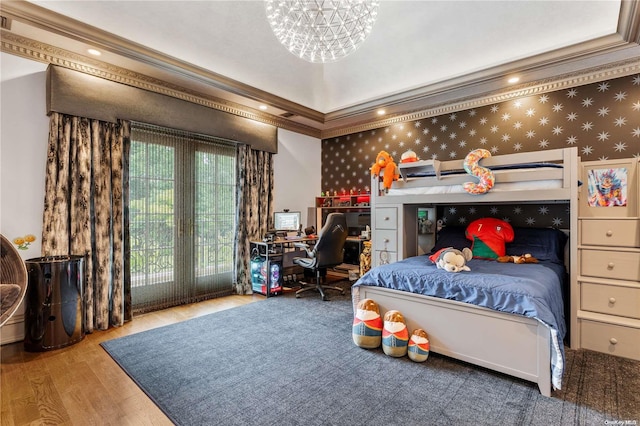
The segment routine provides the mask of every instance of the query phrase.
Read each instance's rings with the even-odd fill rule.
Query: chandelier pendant
[[[376,20],[379,4],[379,0],[265,0],[267,17],[271,27],[278,40],[293,54],[312,63],[325,63],[334,62],[354,52],[364,41],[371,31]]]

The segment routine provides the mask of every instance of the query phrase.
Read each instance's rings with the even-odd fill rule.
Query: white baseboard
[[[16,312],[0,329],[0,345],[12,343],[24,340],[25,335],[24,324],[25,312],[24,303]]]

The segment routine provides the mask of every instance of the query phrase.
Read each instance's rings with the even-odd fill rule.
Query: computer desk
[[[251,257],[253,259],[257,256],[262,259],[262,262],[266,262],[266,269],[270,270],[272,264],[276,263],[280,264],[281,276],[286,268],[291,268],[295,266],[293,262],[293,257],[306,257],[306,252],[301,248],[295,247],[295,243],[304,243],[308,245],[312,245],[319,239],[315,236],[302,236],[293,238],[295,237],[280,238],[273,240],[250,241]],[[280,291],[273,293],[265,288],[263,293],[268,297],[281,293]],[[280,280],[281,285],[285,283],[282,276]],[[282,288],[282,286],[275,286],[277,288]],[[252,276],[252,286],[254,285]],[[271,288],[271,282],[268,287]]]

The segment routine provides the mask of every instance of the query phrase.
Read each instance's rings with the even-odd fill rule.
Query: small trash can
[[[26,351],[45,351],[64,347],[76,343],[84,338],[83,317],[84,309],[83,300],[84,256],[53,256],[30,259],[25,261],[28,274],[28,286],[26,299],[25,335],[24,346]]]

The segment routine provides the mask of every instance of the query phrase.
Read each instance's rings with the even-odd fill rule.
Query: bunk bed
[[[463,160],[441,161],[429,160],[399,165],[400,177],[388,190],[381,187],[381,177],[372,177],[371,187],[372,235],[372,270],[360,278],[352,288],[354,314],[359,300],[371,299],[378,303],[382,315],[388,310],[396,309],[402,312],[410,330],[421,328],[428,332],[432,352],[450,357],[536,383],[543,395],[550,396],[552,387],[560,389],[563,369],[564,348],[563,344],[564,320],[570,331],[577,330],[576,301],[578,176],[579,160],[576,147],[488,157],[481,161],[482,166],[492,170],[495,177],[494,188],[483,194],[471,194],[462,189],[462,184],[477,179],[464,171]],[[558,307],[541,306],[521,312],[472,301],[473,297],[465,297],[436,290],[420,294],[425,277],[419,275],[423,267],[437,269],[417,253],[417,212],[419,208],[444,205],[488,203],[492,204],[539,203],[565,203],[569,211],[568,240],[563,254],[568,283],[560,309],[569,311],[553,316],[540,314],[548,309],[557,311]],[[472,271],[452,274],[439,269],[436,273],[447,274],[441,281],[473,278],[473,271],[487,272],[487,266],[480,264],[487,261],[472,259],[469,264]],[[563,296],[556,287],[549,296],[555,305]],[[400,281],[409,282],[408,289],[395,288]],[[493,262],[490,273],[501,274],[495,268],[499,263]],[[475,289],[469,293],[482,296],[482,292]],[[578,336],[571,334],[571,342],[578,342]],[[512,272],[522,265],[510,265]],[[520,277],[508,279],[516,283]],[[543,268],[543,265],[525,265]]]

